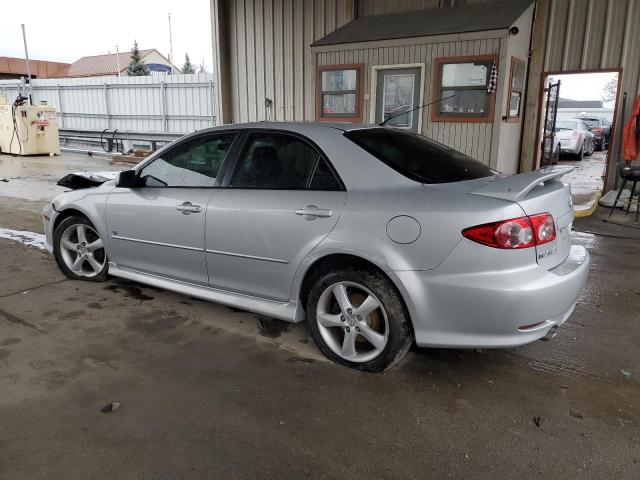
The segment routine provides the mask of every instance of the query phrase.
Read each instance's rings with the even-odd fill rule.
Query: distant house
[[[127,76],[127,68],[130,62],[131,53],[127,51],[116,54],[107,54],[91,56],[86,56],[79,59],[71,64],[68,71],[68,77],[117,76],[119,71],[121,76]],[[140,50],[140,55],[152,74],[171,74],[171,62],[156,49]],[[174,65],[174,73],[180,73],[180,69]]]
[[[558,108],[595,109],[599,109],[603,108],[603,102],[599,100],[574,100],[570,99],[560,98],[558,101]]]
[[[32,78],[42,78],[40,79],[63,77],[67,76],[68,70],[71,64],[65,63],[55,62],[40,60],[30,60],[30,68]],[[23,58],[0,56],[0,79],[17,79],[23,77],[27,77],[27,69],[26,60]]]
[[[569,119],[582,116],[591,117],[597,117],[604,118],[611,122],[613,120],[614,110],[613,108],[605,108],[601,100],[576,100],[561,98],[558,101],[557,119]]]

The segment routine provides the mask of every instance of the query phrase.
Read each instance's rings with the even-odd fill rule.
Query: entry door
[[[214,193],[207,211],[206,228],[206,255],[211,287],[285,302],[289,299],[294,276],[300,264],[310,251],[322,241],[334,227],[341,213],[346,197],[344,189],[326,159],[305,139],[285,133],[261,131],[250,133],[238,158],[237,165],[227,188],[220,188]]]
[[[115,188],[108,198],[106,206],[106,217],[111,260],[120,266],[182,281],[207,285],[208,277],[205,261],[204,242],[205,216],[207,205],[216,187],[216,177],[225,156],[234,139],[234,133],[207,135],[186,140],[139,170],[136,188]]]
[[[421,68],[399,68],[397,69],[385,69],[377,70],[376,89],[375,122],[379,123],[391,117],[398,116],[389,121],[387,125],[418,131],[419,119],[422,111],[418,110],[402,114],[407,111],[419,106],[421,83]]]

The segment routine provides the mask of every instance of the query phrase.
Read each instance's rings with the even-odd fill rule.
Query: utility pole
[[[119,78],[121,74],[121,70],[119,58],[119,48],[117,44],[116,46],[116,51],[117,65],[118,73],[117,71],[117,75]]]
[[[31,104],[31,79],[30,62],[28,52],[26,34],[25,28],[25,24],[21,24],[23,38],[25,54],[27,72],[28,80],[28,96]]]
[[[168,13],[169,33],[169,40],[170,52],[169,57],[171,70],[171,74],[174,74],[174,63],[172,45],[172,38],[171,19],[170,12]]]

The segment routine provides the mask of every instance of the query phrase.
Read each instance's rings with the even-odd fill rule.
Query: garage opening
[[[574,205],[591,203],[594,196],[602,192],[607,174],[608,158],[610,144],[613,140],[613,121],[617,104],[620,71],[598,71],[596,72],[561,72],[545,74],[545,91],[543,95],[543,118],[541,118],[541,142],[540,164],[564,164],[576,167],[574,171],[562,178],[571,185]]]

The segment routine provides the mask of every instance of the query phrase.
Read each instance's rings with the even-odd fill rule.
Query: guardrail
[[[107,152],[112,152],[114,147],[120,142],[124,140],[133,141],[140,141],[150,143],[153,151],[157,150],[157,143],[167,144],[185,135],[181,133],[157,132],[145,132],[115,129],[115,130],[106,129],[102,130],[92,130],[70,129],[62,128],[58,130],[60,138],[66,141],[99,142],[102,148]]]

